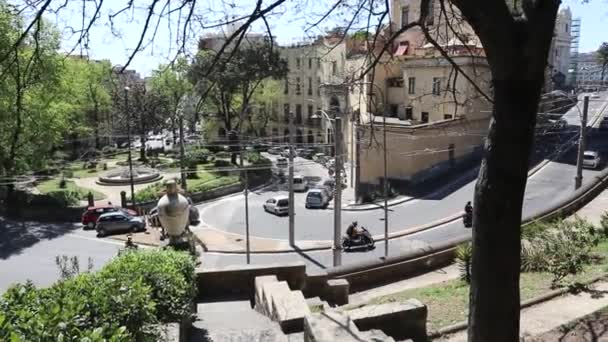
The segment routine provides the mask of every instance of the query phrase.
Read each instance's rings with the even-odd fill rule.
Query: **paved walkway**
[[[591,290],[577,294],[569,294],[557,298],[522,310],[520,321],[520,337],[529,337],[541,334],[554,329],[562,325],[592,313],[608,305],[608,282],[600,282],[593,285]],[[467,340],[466,330],[444,338],[439,341],[459,342]]]

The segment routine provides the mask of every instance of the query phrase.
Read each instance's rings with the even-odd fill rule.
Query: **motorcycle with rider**
[[[357,247],[364,246],[370,249],[374,248],[375,243],[373,238],[369,231],[363,227],[358,227],[358,222],[354,221],[349,226],[346,231],[346,236],[342,240],[342,245],[345,250],[349,250],[353,247]]]

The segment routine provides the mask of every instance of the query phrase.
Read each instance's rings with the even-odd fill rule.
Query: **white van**
[[[295,175],[293,179],[293,187],[294,191],[299,192],[303,192],[307,190],[307,183],[302,175]]]

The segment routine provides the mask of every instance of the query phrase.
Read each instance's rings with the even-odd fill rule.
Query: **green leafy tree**
[[[179,125],[179,118],[177,117],[178,109],[180,105],[180,101],[185,101],[184,97],[190,95],[193,87],[186,77],[189,68],[188,61],[184,58],[178,58],[172,65],[160,65],[153,73],[149,82],[150,87],[157,96],[166,100],[167,107],[164,116],[173,134],[174,144],[176,143],[177,132]],[[185,110],[185,118],[189,124],[190,130],[193,131],[199,118],[196,111],[192,110]]]
[[[218,119],[223,125],[226,132],[240,132],[244,122],[252,122],[248,115],[252,112],[252,101],[257,89],[263,81],[269,79],[279,80],[285,78],[288,72],[287,61],[281,57],[279,51],[269,42],[263,43],[249,43],[222,55],[218,59],[213,51],[203,50],[197,55],[190,71],[189,76],[197,91],[208,108],[213,108],[218,115]],[[236,164],[236,154],[232,153],[232,162]],[[233,134],[229,136],[234,140],[237,137]]]

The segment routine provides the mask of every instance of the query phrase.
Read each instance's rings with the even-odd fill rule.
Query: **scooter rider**
[[[468,201],[464,208],[465,214],[468,216],[472,216],[473,210],[473,208],[470,201]]]
[[[351,239],[355,239],[359,234],[360,236],[360,231],[358,228],[358,223],[357,221],[353,221],[348,227],[346,231],[347,236]]]
[[[466,228],[468,228],[472,226],[472,222],[473,208],[470,201],[468,201],[464,208],[465,214],[463,218],[463,221]]]

